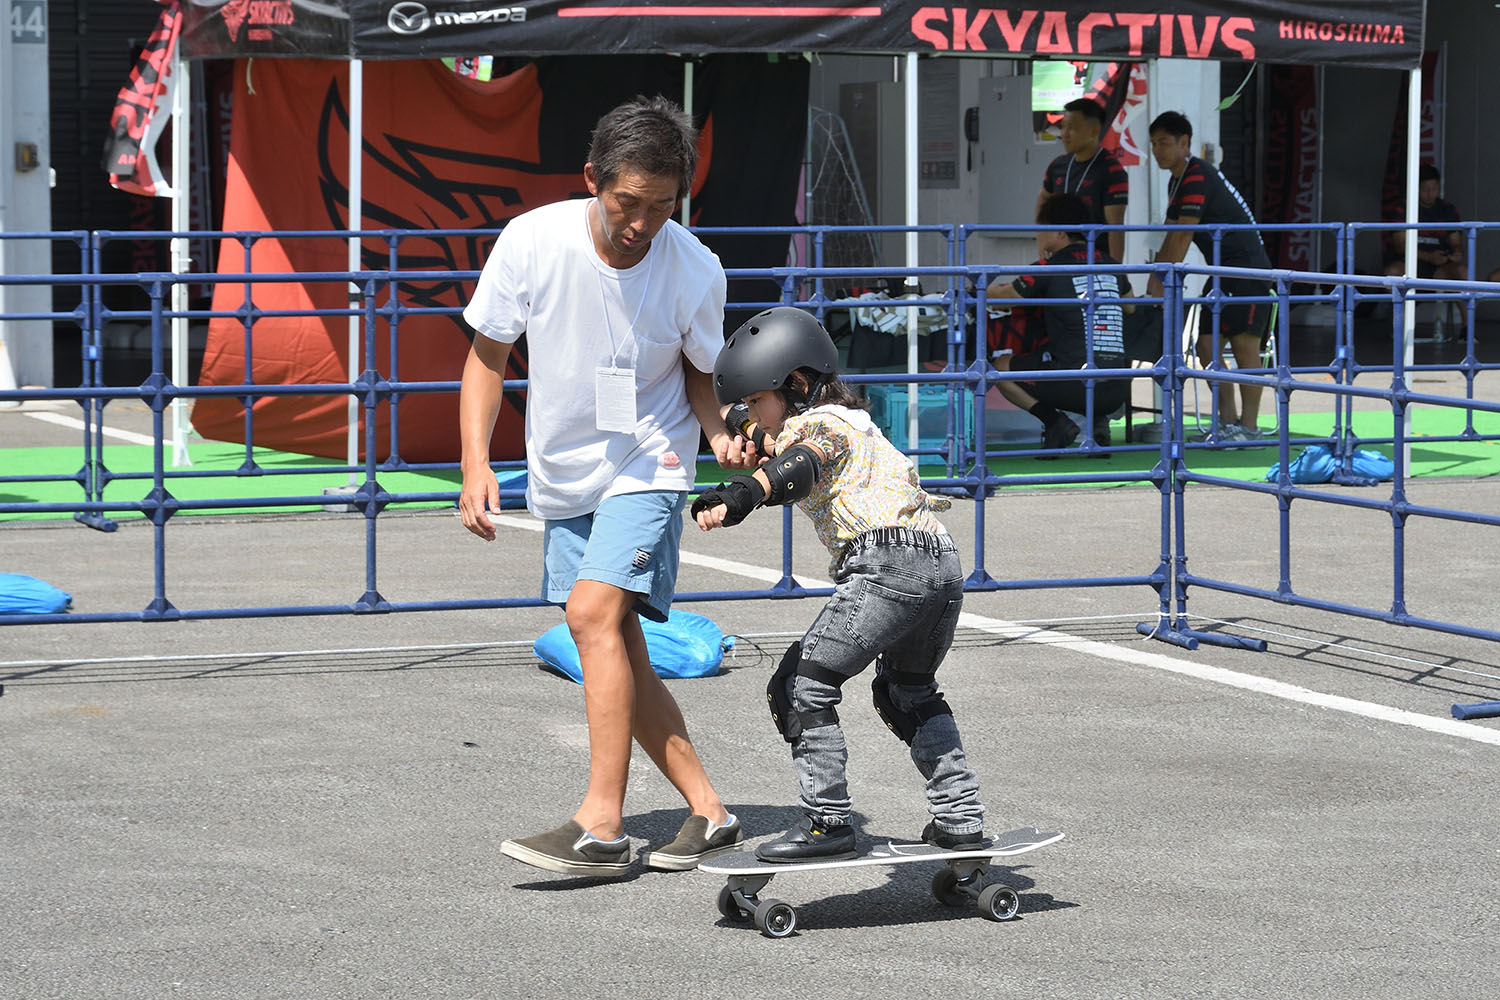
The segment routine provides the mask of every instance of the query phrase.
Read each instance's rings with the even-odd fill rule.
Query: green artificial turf
[[[319,497],[324,488],[347,485],[348,474],[299,471],[341,464],[331,459],[254,448],[254,461],[266,474],[216,477],[182,476],[182,472],[233,471],[244,465],[244,445],[197,440],[189,446],[191,467],[166,467],[168,493],[180,500],[223,500],[268,497]],[[1500,440],[1449,441],[1428,439],[1457,436],[1465,430],[1467,411],[1447,407],[1417,407],[1413,414],[1409,477],[1482,476],[1500,473]],[[1006,457],[1016,446],[992,452],[987,462],[992,473],[1003,477],[1119,473],[1123,482],[1138,481],[1158,462],[1159,449],[1117,454],[1103,461],[1068,452],[1055,461],[1040,461],[1030,456]],[[1279,457],[1274,436],[1260,448],[1188,449],[1187,464],[1194,471],[1243,480],[1262,480]],[[77,447],[0,448],[0,476],[76,476],[83,460]],[[43,482],[0,482],[0,503],[75,503],[85,500],[83,488],[76,480]],[[462,481],[458,470],[441,471],[396,471],[379,473],[378,483],[388,493],[454,492]],[[107,444],[103,455],[111,473],[151,473],[154,449],[150,446]],[[1289,422],[1293,438],[1325,438],[1335,425],[1332,413],[1293,414]],[[148,478],[109,481],[103,498],[108,502],[140,502],[154,487]],[[1391,415],[1373,410],[1354,414],[1354,433],[1363,440],[1391,437]],[[1500,414],[1473,412],[1475,433],[1500,439]],[[0,520],[65,519],[72,515],[66,512],[0,512]],[[725,472],[707,460],[698,465],[697,482],[702,487],[722,481]],[[286,507],[262,505],[186,511],[182,514],[287,511]],[[929,456],[920,464],[923,477],[945,477],[946,466]],[[451,507],[451,501],[429,500],[390,505],[406,509]],[[106,512],[112,520],[143,517],[136,511]],[[1113,441],[1124,442],[1124,420],[1112,424]],[[1369,444],[1372,449],[1391,455],[1390,444]],[[1036,483],[1017,483],[1016,488],[1047,488]],[[317,510],[319,504],[290,509]],[[1293,457],[1302,446],[1293,444]]]

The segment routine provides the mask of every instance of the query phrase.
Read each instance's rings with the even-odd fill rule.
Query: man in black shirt
[[[1104,106],[1085,96],[1065,104],[1060,136],[1065,152],[1049,163],[1037,201],[1037,212],[1041,210],[1043,202],[1052,194],[1073,194],[1083,200],[1089,211],[1087,222],[1095,224],[1123,225],[1128,199],[1128,178],[1113,152],[1100,146],[1100,139],[1106,124]],[[1097,255],[1108,254],[1116,263],[1124,260],[1124,231],[1098,234],[1095,242]]]
[[[1213,226],[1256,223],[1246,202],[1213,165],[1191,154],[1192,126],[1186,117],[1170,110],[1158,116],[1149,126],[1152,154],[1159,167],[1170,172],[1166,225],[1201,225],[1203,229],[1168,231],[1155,258],[1157,262],[1180,262],[1185,258],[1190,242],[1198,247],[1208,265],[1268,269],[1272,266],[1257,231],[1249,229],[1225,230],[1216,243]],[[1219,336],[1228,340],[1238,369],[1261,368],[1260,355],[1268,342],[1272,304],[1267,301],[1222,305],[1218,319]],[[1238,421],[1233,383],[1220,383],[1218,398],[1218,425],[1214,433],[1219,441],[1247,441],[1261,438],[1258,421],[1262,389],[1259,385],[1241,384]],[[1214,336],[1214,308],[1206,302],[1201,308],[1196,354],[1205,368],[1216,360],[1219,339]],[[1273,293],[1271,283],[1255,279],[1219,277],[1220,293],[1234,297],[1264,297]],[[1161,278],[1153,274],[1147,285],[1147,297],[1161,297]],[[1214,278],[1205,283],[1204,294],[1212,292]]]
[[[1119,300],[1131,292],[1123,275],[1070,273],[1049,268],[1008,281],[998,277],[986,290],[991,298],[1079,299],[1086,303],[1080,306],[1053,305],[1036,307],[1025,331],[1019,331],[1022,352],[995,345],[990,363],[1000,371],[1072,370],[1084,368],[1092,345],[1094,368],[1124,368],[1124,309]],[[1037,417],[1043,423],[1042,446],[1050,449],[1065,448],[1078,436],[1078,426],[1060,410],[1086,413],[1087,383],[1082,380],[1047,380],[1031,382],[1000,382],[997,387],[1008,400]],[[1055,194],[1043,201],[1037,214],[1038,225],[1070,227],[1064,231],[1037,231],[1036,239],[1041,265],[1083,265],[1088,263],[1089,249],[1083,230],[1090,222],[1090,208],[1075,194]],[[1094,383],[1093,435],[1100,446],[1109,445],[1108,415],[1125,403],[1130,388],[1126,380],[1105,380]],[[1116,263],[1096,253],[1093,264]],[[1042,336],[1033,328],[1039,323],[1045,328]]]
[[[1467,280],[1463,235],[1459,229],[1418,229],[1416,277],[1450,280]],[[1440,173],[1435,166],[1423,162],[1419,169],[1419,223],[1457,223],[1461,220],[1455,205],[1440,197]],[[1390,275],[1404,274],[1405,230],[1392,230],[1385,255],[1385,274]],[[1401,217],[1405,218],[1404,205]]]

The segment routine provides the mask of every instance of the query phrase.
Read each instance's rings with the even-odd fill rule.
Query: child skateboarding
[[[738,524],[757,507],[797,504],[808,514],[830,554],[835,591],[802,638],[786,651],[766,690],[774,722],[791,749],[804,815],[800,823],[754,852],[764,862],[847,859],[857,854],[846,775],[847,750],[837,711],[844,685],[874,661],[873,702],[882,719],[910,748],[911,758],[925,781],[930,815],[921,839],[947,850],[983,846],[983,814],[977,777],[969,767],[952,713],[938,688],[934,675],[950,646],[963,601],[963,575],[955,543],[935,514],[951,503],[923,492],[914,469],[873,423],[863,403],[837,375],[837,349],[820,323],[802,310],[779,306],[752,317],[728,339],[715,364],[714,385],[720,404],[731,406],[728,423],[771,457],[750,475],[738,475],[697,497],[690,512],[702,530]]]

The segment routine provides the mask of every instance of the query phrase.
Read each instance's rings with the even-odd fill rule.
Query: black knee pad
[[[791,685],[797,675],[809,676],[839,688],[847,678],[802,660],[802,647],[800,642],[793,642],[785,653],[767,685],[766,695],[773,722],[786,742],[794,743],[805,730],[838,723],[837,711],[833,707],[815,712],[801,712],[795,706]]]
[[[887,727],[910,747],[920,726],[930,719],[939,715],[952,715],[950,707],[938,692],[933,700],[927,702],[910,711],[902,710],[891,697],[889,689],[892,682],[889,674],[877,674],[872,683],[872,693],[875,710]],[[932,680],[931,675],[922,675],[919,683],[925,684]],[[899,675],[904,678],[910,675]]]
[[[801,642],[794,642],[789,647],[769,681],[766,690],[766,696],[772,719],[778,731],[788,743],[793,742],[800,734],[801,730],[792,701],[789,682],[795,674],[796,668],[801,656]]]

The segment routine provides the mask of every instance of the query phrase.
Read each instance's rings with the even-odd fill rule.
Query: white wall
[[[46,4],[37,0],[0,0],[0,113],[0,233],[47,232],[51,227],[50,201],[51,173],[46,15]],[[46,320],[0,320],[0,334],[9,357],[8,368],[19,385],[53,385],[52,324]],[[45,275],[52,271],[51,244],[44,240],[6,239],[0,242],[0,273]],[[0,287],[0,313],[51,311],[51,287],[38,285]],[[16,163],[20,143],[35,144],[39,164],[35,169],[21,171]]]
[[[1219,64],[1188,60],[1164,60],[1151,64],[1152,86],[1147,106],[1134,123],[1145,161],[1129,170],[1132,196],[1126,222],[1133,224],[1160,223],[1166,202],[1166,179],[1150,160],[1145,128],[1156,114],[1168,109],[1184,112],[1195,125],[1195,150],[1218,146]],[[919,193],[920,222],[958,224],[979,222],[980,185],[1003,181],[986,173],[976,154],[971,168],[963,132],[964,109],[979,103],[982,83],[987,77],[1029,73],[1029,64],[1022,60],[995,58],[966,58],[957,60],[960,69],[958,106],[952,108],[947,124],[961,149],[957,188],[922,189]],[[815,59],[810,79],[810,102],[816,107],[837,112],[839,108],[841,84],[880,81],[898,84],[902,78],[902,60],[886,56],[823,56]],[[1031,159],[1035,178],[1003,179],[1006,189],[1015,191],[1004,217],[982,221],[1023,225],[1034,221],[1035,199],[1047,161],[1062,150],[1059,142],[1054,153],[1042,145]],[[1036,258],[1031,237],[978,237],[971,241],[969,257],[973,263],[1024,264]],[[902,167],[902,134],[882,136],[883,161],[879,169],[898,172]],[[1127,243],[1127,261],[1143,261],[1160,240],[1160,234],[1132,234]],[[937,237],[923,237],[920,252],[922,265],[940,264],[946,247]],[[883,215],[877,199],[872,200],[878,224],[895,225],[905,223],[900,201],[889,201]],[[1016,136],[1016,143],[1034,143],[1030,133]]]

